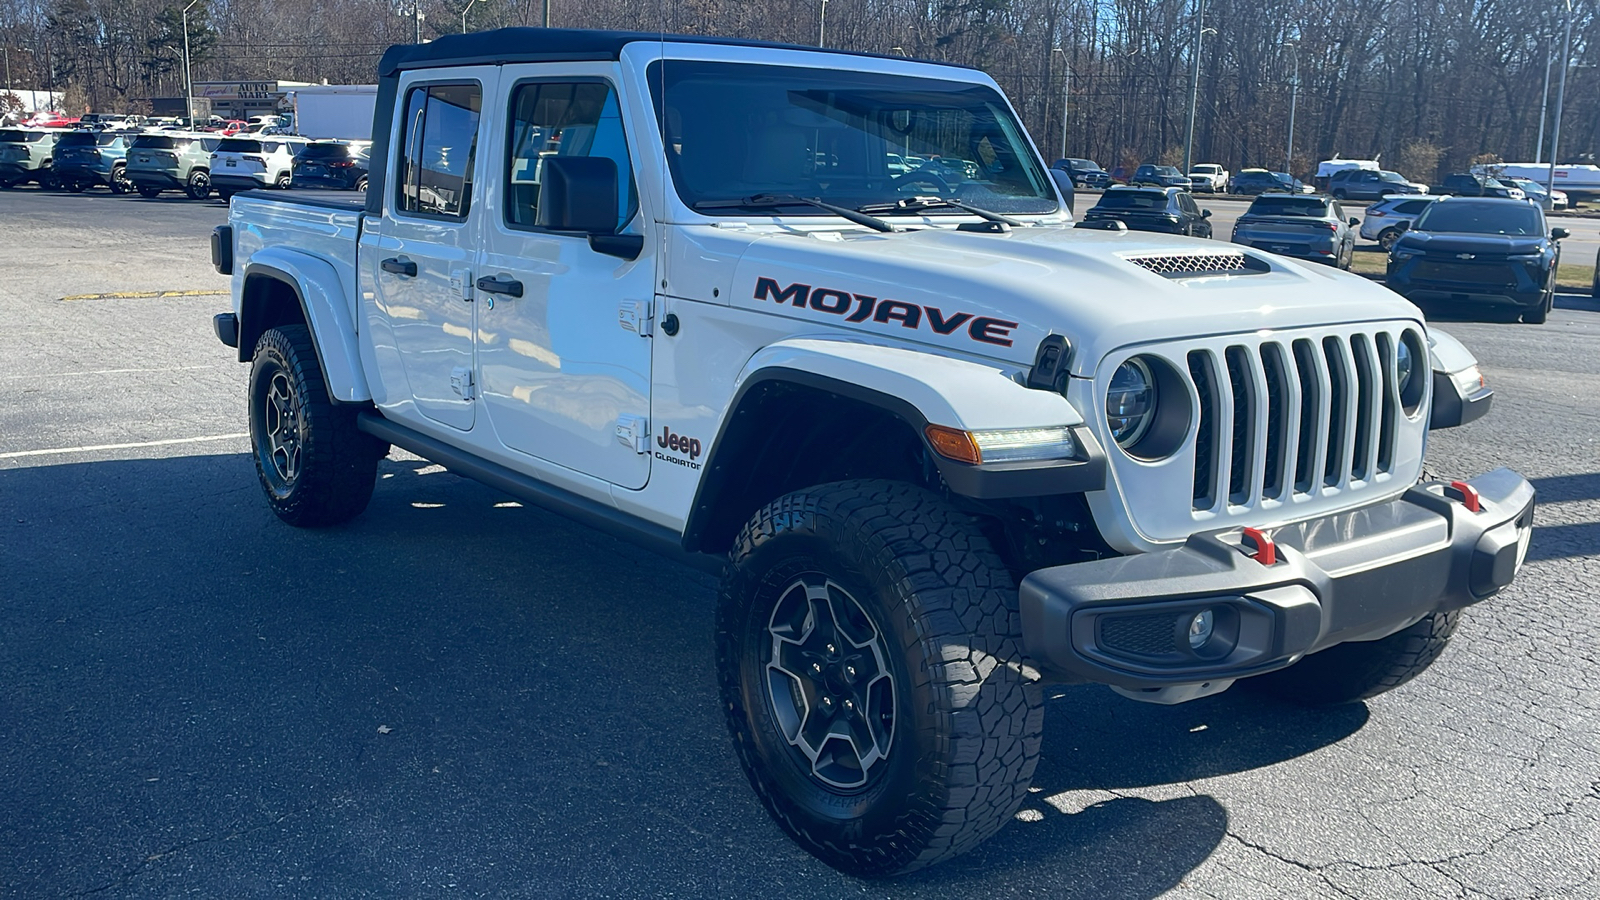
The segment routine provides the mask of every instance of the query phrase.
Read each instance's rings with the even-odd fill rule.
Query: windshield
[[[1434,203],[1415,221],[1414,230],[1430,232],[1513,235],[1530,236],[1544,234],[1542,218],[1537,207],[1525,203],[1508,201],[1504,203]]]
[[[1098,171],[1102,170],[1100,165],[1094,161],[1087,159],[1069,158],[1068,161],[1074,169],[1085,171]]]
[[[1409,182],[1397,172],[1389,171],[1383,171],[1379,173],[1379,180],[1388,183],[1399,183],[1404,184]]]
[[[165,136],[144,135],[136,138],[133,145],[133,149],[144,150],[182,150],[188,147],[190,140]]]
[[[1507,186],[1498,180],[1492,177],[1485,176],[1483,183],[1485,187],[1494,188],[1506,188]]]
[[[1510,184],[1521,189],[1526,193],[1537,194],[1541,195],[1545,193],[1545,186],[1536,182],[1527,179],[1516,178],[1507,180]]]
[[[1167,206],[1167,198],[1165,192],[1116,190],[1103,194],[1095,209],[1124,209],[1128,210],[1143,209],[1165,210]]]
[[[682,201],[691,207],[713,211],[756,195],[799,195],[852,209],[922,196],[939,196],[997,212],[1046,213],[1058,210],[1056,195],[1003,98],[993,89],[980,85],[873,73],[714,62],[673,61],[651,65],[649,82],[659,108],[670,173]],[[798,205],[782,207],[787,214],[831,215],[824,211]]]
[[[309,144],[300,155],[304,159],[345,159],[352,155],[351,148],[341,144]]]
[[[14,130],[5,130],[0,132],[0,142],[9,143],[29,143],[39,141],[43,136],[43,132],[30,132]]]
[[[1303,197],[1262,195],[1253,202],[1247,213],[1249,215],[1306,216],[1319,218],[1326,215],[1325,202],[1317,198]]]
[[[1215,165],[1207,164],[1198,164],[1193,167],[1192,172],[1200,174],[1213,175],[1220,173],[1220,167]]]

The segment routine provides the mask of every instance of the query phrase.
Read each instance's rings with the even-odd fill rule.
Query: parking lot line
[[[8,375],[0,375],[0,379],[12,379],[25,378],[34,379],[117,374],[147,373],[168,372],[223,368],[223,366],[209,365],[194,366],[163,367],[155,368],[131,368],[49,373],[41,374],[32,373]]]
[[[71,302],[116,299],[152,299],[206,297],[229,295],[229,291],[207,290],[170,290],[168,291],[125,291],[78,295],[73,295],[60,298],[60,302]]]
[[[154,441],[86,446],[6,452],[0,454],[0,460],[38,456],[95,452],[113,450],[134,449],[161,446],[216,441],[249,437],[248,433],[232,433],[222,435],[158,440]]]

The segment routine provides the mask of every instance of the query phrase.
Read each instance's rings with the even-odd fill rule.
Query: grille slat
[[[1221,347],[1188,351],[1185,361],[1200,403],[1195,444],[1191,505],[1196,512],[1222,513],[1230,507],[1252,507],[1263,501],[1287,502],[1297,495],[1310,495],[1369,481],[1393,468],[1399,413],[1393,335],[1353,335],[1286,341],[1268,337],[1253,344],[1232,343]]]

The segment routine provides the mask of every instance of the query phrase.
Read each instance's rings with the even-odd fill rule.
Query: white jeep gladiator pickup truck
[[[904,872],[965,852],[1001,828],[1025,799],[1040,750],[1044,683],[1102,683],[1133,699],[1172,704],[1245,683],[1309,703],[1352,702],[1400,685],[1435,660],[1465,608],[1506,588],[1525,558],[1535,499],[1530,483],[1506,469],[1452,482],[1421,477],[1428,430],[1477,417],[1490,399],[1473,358],[1400,297],[1359,277],[1212,241],[1075,228],[1035,148],[997,85],[981,71],[912,60],[720,39],[516,28],[390,48],[381,64],[369,189],[361,206],[273,192],[238,194],[212,248],[217,269],[232,276],[233,312],[216,317],[217,336],[251,366],[247,414],[261,484],[274,513],[293,526],[328,526],[363,512],[381,459],[393,444],[506,492],[723,573],[715,648],[732,742],[757,794],[783,829],[826,863],[863,876]]]

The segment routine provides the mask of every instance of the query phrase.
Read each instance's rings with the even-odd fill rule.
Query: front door
[[[391,326],[394,344],[418,414],[463,431],[474,427],[473,343],[474,307],[470,283],[483,216],[475,199],[474,170],[486,142],[479,134],[490,130],[481,113],[482,98],[492,95],[498,71],[492,67],[450,69],[448,78],[403,80],[399,94],[403,98],[390,145],[394,150],[389,214],[381,224],[381,234],[367,239],[377,247],[362,250],[376,288],[378,308]]]
[[[617,220],[620,229],[637,233],[643,227],[615,88],[603,77],[539,79],[533,66],[506,66],[502,77],[513,86],[505,94],[508,107],[495,113],[506,124],[494,143],[498,158],[495,182],[501,189],[494,214],[484,220],[484,252],[478,265],[478,277],[490,280],[487,291],[479,281],[478,364],[484,410],[498,439],[508,448],[632,489],[644,487],[650,471],[649,416],[651,339],[642,325],[624,327],[623,308],[647,316],[653,297],[654,256],[649,247],[633,262],[594,251],[585,235],[554,232],[539,225],[538,206],[544,160],[556,156],[601,156],[615,160],[619,178]]]

